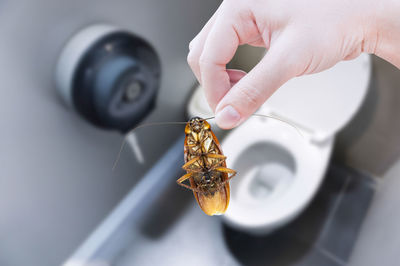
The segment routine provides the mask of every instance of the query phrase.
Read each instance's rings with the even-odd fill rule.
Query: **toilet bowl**
[[[235,228],[254,234],[266,234],[290,222],[302,212],[312,199],[323,180],[329,161],[336,133],[348,123],[360,107],[367,92],[371,67],[369,56],[364,54],[354,60],[343,62],[326,71],[316,74],[293,79],[279,89],[257,112],[275,117],[287,121],[293,125],[274,119],[254,116],[227,134],[221,143],[223,152],[227,157],[227,166],[237,171],[237,175],[231,181],[231,198],[229,207],[223,218],[226,223]],[[207,104],[202,89],[197,89],[189,102],[188,111],[191,116],[209,117],[213,115]]]
[[[333,138],[329,139],[320,145],[313,145],[295,130],[281,122],[269,119],[264,119],[257,117],[253,117],[231,133],[223,140],[222,145],[224,153],[227,157],[227,166],[239,172],[231,181],[231,198],[230,205],[224,217],[227,223],[234,227],[255,233],[266,233],[292,220],[306,207],[319,187],[327,167],[332,148]],[[251,136],[247,130],[251,128]]]

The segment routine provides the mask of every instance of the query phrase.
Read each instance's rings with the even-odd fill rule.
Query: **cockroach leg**
[[[233,175],[231,176],[236,175],[237,172],[234,170],[224,167],[216,167],[214,170],[224,173],[231,174]]]
[[[189,144],[183,146],[186,148],[192,148],[197,146],[197,144],[193,143],[194,144]]]
[[[209,160],[209,158],[214,159],[218,161],[212,163],[210,167],[209,165],[209,171],[211,171],[218,167],[220,167],[225,161],[227,157],[223,155],[219,154],[218,154],[206,153],[208,154],[204,154]]]
[[[204,153],[206,154],[202,154],[204,155],[208,157],[208,158],[219,159],[223,161],[226,160],[227,157],[223,155],[219,154],[209,153]]]
[[[193,173],[191,172],[192,173],[188,173],[179,178],[176,182],[179,184],[180,184],[185,181],[191,177],[192,177]]]
[[[195,192],[200,192],[200,190],[196,188],[194,188],[182,183],[178,183],[178,185],[179,185]]]
[[[198,192],[201,191],[196,188],[193,188],[185,184],[183,184],[183,182],[190,178],[194,173],[192,172],[190,173],[188,173],[179,178],[176,182],[177,182],[177,184],[186,188],[194,191]]]
[[[195,157],[184,164],[182,167],[184,170],[191,170],[193,169],[188,168],[202,157],[198,156],[196,157]]]
[[[217,162],[209,168],[209,171],[215,170],[217,168],[221,166],[224,162],[224,160],[220,160],[222,161]]]
[[[237,173],[237,172],[231,169],[228,169],[234,172],[232,173],[231,174],[226,180],[225,180],[219,184],[219,187],[222,187],[223,186],[231,180],[229,179],[232,179]]]

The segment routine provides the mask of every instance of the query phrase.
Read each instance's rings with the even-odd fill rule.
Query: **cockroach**
[[[210,124],[205,120],[199,117],[195,117],[190,119],[185,128],[184,155],[184,160],[185,164],[182,167],[187,173],[177,180],[178,184],[192,190],[195,197],[201,209],[208,215],[219,215],[224,213],[228,206],[230,198],[230,193],[229,180],[236,175],[236,171],[226,167],[226,156],[224,156],[218,140],[214,133],[212,132]],[[189,179],[190,186],[182,183]]]
[[[228,207],[230,198],[230,189],[229,182],[236,174],[235,170],[227,168],[226,163],[226,157],[223,153],[219,142],[212,130],[210,124],[205,120],[213,119],[214,117],[204,119],[199,117],[193,117],[187,122],[165,122],[144,124],[137,127],[130,131],[130,133],[139,128],[149,126],[179,124],[186,124],[185,129],[184,152],[184,164],[182,167],[187,173],[176,180],[177,184],[193,191],[194,196],[198,204],[205,214],[212,216],[224,214]],[[279,118],[273,116],[258,114],[252,114],[256,116],[271,118],[287,123],[296,129],[300,135],[302,135],[298,128],[291,123]],[[124,140],[113,167],[114,170],[125,143]],[[188,180],[188,184],[183,183]]]

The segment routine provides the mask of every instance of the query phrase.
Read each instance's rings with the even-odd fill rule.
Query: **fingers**
[[[252,114],[284,83],[293,77],[296,76],[299,70],[296,65],[290,62],[294,62],[292,53],[297,53],[293,47],[293,42],[291,38],[282,36],[273,44],[268,52],[255,68],[237,82],[222,99],[219,103],[216,109],[216,121],[219,127],[226,129],[232,128],[238,125],[248,118]]]
[[[234,69],[227,69],[226,71],[229,77],[230,83],[231,88],[234,85],[242,78],[247,74],[245,71]]]
[[[198,34],[189,44],[189,53],[187,59],[188,63],[199,82],[201,83],[200,67],[199,64],[198,60],[200,57],[203,50],[204,44],[211,29],[215,21],[217,16],[218,10],[217,10]]]
[[[252,13],[246,4],[240,1],[227,1],[222,3],[214,15],[203,29],[190,45],[190,51],[188,57],[188,62],[204,90],[206,98],[212,110],[215,110],[217,104],[237,81],[244,76],[238,72],[226,71],[226,65],[233,57],[240,43],[241,44],[248,43],[258,46],[265,46],[264,41],[254,21]]]
[[[231,87],[230,78],[226,70],[226,65],[233,57],[239,44],[239,38],[234,27],[234,23],[231,21],[232,17],[219,15],[215,22],[207,37],[202,54],[199,59],[199,63],[202,86],[205,92],[205,95],[212,110],[215,110],[217,104]]]

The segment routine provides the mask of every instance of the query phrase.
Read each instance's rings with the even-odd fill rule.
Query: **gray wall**
[[[0,265],[57,265],[67,258],[106,215],[183,130],[180,126],[163,127],[161,135],[159,130],[148,128],[138,132],[140,142],[144,150],[146,164],[140,166],[128,152],[124,152],[116,171],[112,173],[111,168],[122,139],[119,134],[97,129],[83,121],[73,112],[65,107],[57,96],[53,81],[53,73],[58,55],[67,39],[80,28],[98,22],[110,22],[132,31],[149,40],[160,54],[162,62],[163,77],[157,108],[148,120],[157,121],[174,121],[184,119],[184,102],[195,80],[186,63],[187,45],[219,4],[217,0],[194,0],[98,1],[6,0],[0,2],[0,89],[2,93],[0,103]]]
[[[398,69],[384,60],[374,56],[372,59],[373,65],[372,77],[368,94],[366,100],[356,116],[354,118],[342,132],[338,134],[334,155],[334,159],[361,170],[377,176],[383,176],[400,157],[400,73]]]

